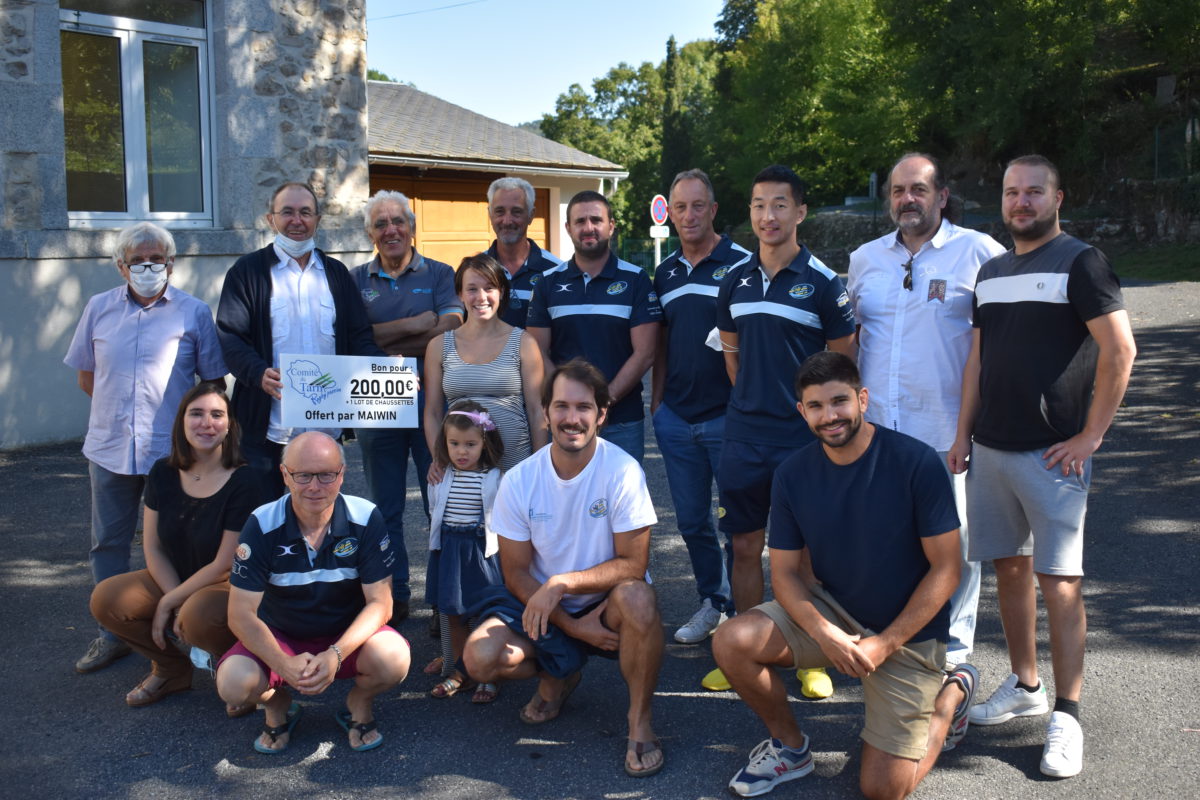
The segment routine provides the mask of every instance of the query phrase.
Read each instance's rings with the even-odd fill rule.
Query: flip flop
[[[626,757],[629,752],[634,752],[639,763],[642,763],[642,756],[657,751],[662,752],[661,742],[657,739],[647,742],[628,739]],[[658,764],[652,767],[641,769],[634,769],[630,767],[627,757],[624,763],[624,768],[627,775],[636,778],[642,778],[654,775],[661,771],[665,764],[665,756]]]
[[[302,707],[294,701],[288,710],[285,723],[278,726],[268,726],[264,723],[261,733],[255,739],[253,744],[255,751],[267,755],[276,755],[286,751],[290,745],[291,735],[302,714]],[[281,734],[286,733],[290,736],[282,748],[275,749],[270,748],[261,744],[260,739],[262,733],[268,734],[273,744]]]
[[[497,683],[479,683],[471,698],[472,704],[486,704],[494,702],[497,698],[499,692]]]
[[[540,725],[551,721],[557,717],[570,696],[580,683],[581,679],[581,672],[576,672],[568,679],[561,695],[556,700],[547,700],[541,696],[540,691],[535,691],[535,696],[521,710],[519,716],[522,722],[531,725]],[[547,715],[539,719],[530,716],[529,711]]]
[[[351,713],[348,709],[342,709],[335,714],[335,720],[348,734],[352,729],[358,731],[361,743],[366,733],[377,730],[377,722],[373,720],[366,723],[359,723],[353,720]],[[362,743],[357,746],[349,745],[354,752],[365,752],[376,748],[382,745],[383,739],[382,732],[378,738],[369,743]]]

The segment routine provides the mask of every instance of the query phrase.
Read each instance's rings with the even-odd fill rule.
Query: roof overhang
[[[604,170],[574,167],[559,167],[529,164],[486,162],[441,158],[368,153],[368,164],[415,167],[426,169],[436,169],[440,168],[487,172],[509,172],[560,177],[612,179],[621,180],[628,178],[629,172],[625,170]]]

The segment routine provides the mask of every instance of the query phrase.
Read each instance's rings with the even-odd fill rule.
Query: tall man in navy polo
[[[378,253],[371,261],[355,267],[350,273],[362,296],[377,345],[387,354],[417,358],[418,372],[423,372],[423,356],[429,340],[442,333],[460,326],[464,312],[454,292],[454,274],[451,266],[422,256],[411,243],[416,222],[408,197],[399,192],[380,190],[368,202],[364,211],[364,225]],[[398,622],[408,617],[410,597],[409,564],[403,529],[408,461],[411,454],[423,501],[422,508],[427,508],[427,473],[432,460],[420,424],[423,412],[424,392],[418,394],[417,428],[360,428],[357,433],[363,457],[363,468],[371,498],[383,514],[396,553],[393,590],[395,594],[394,619]]]
[[[694,169],[677,174],[669,190],[669,214],[682,245],[656,268],[653,285],[662,305],[665,323],[656,352],[651,404],[652,420],[663,459],[680,533],[687,547],[702,607],[675,634],[676,641],[689,644],[703,641],[725,617],[725,610],[732,605],[726,561],[712,516],[712,488],[724,439],[725,413],[731,389],[722,354],[705,343],[715,326],[718,288],[731,269],[750,259],[750,252],[714,231],[713,222],[717,207],[711,181],[703,171]]]
[[[854,317],[849,298],[839,277],[797,241],[797,228],[807,214],[803,182],[790,168],[775,164],[759,172],[751,189],[750,219],[759,246],[752,258],[723,278],[718,297],[717,325],[733,390],[726,418],[725,441],[717,479],[720,497],[719,529],[732,538],[733,554],[731,584],[735,609],[743,611],[762,603],[764,587],[762,560],[774,472],[787,457],[813,440],[813,433],[794,411],[797,400],[791,378],[807,356],[827,348],[854,357]],[[706,688],[725,688],[727,683],[717,670],[704,678]],[[826,696],[831,689],[825,677],[819,685],[805,686],[806,693]]]
[[[241,532],[230,579],[229,627],[240,641],[222,658],[217,671],[217,691],[231,704],[264,703],[266,724],[253,746],[260,754],[276,754],[286,749],[300,714],[300,706],[292,703],[289,687],[309,696],[323,693],[338,678],[354,678],[355,685],[346,696],[346,709],[336,714],[353,750],[371,750],[383,742],[373,718],[373,698],[403,681],[411,658],[406,640],[385,624],[391,615],[390,563],[393,556],[390,539],[377,508],[361,498],[340,495],[346,461],[338,443],[324,433],[310,432],[297,436],[284,448],[281,469],[289,494],[254,511]]]
[[[644,453],[644,416],[641,380],[653,361],[662,311],[647,274],[641,268],[618,259],[609,246],[615,228],[609,202],[602,194],[590,190],[577,193],[568,204],[566,227],[576,254],[566,263],[545,272],[535,288],[526,325],[549,363],[560,364],[580,356],[600,369],[608,382],[613,402],[602,437],[621,447],[640,463]]]
[[[535,194],[533,186],[522,178],[507,177],[494,180],[487,191],[489,220],[497,238],[485,252],[502,265],[510,282],[509,302],[500,319],[515,327],[525,328],[533,287],[540,278],[542,273],[563,263],[560,259],[539,247],[527,234],[534,210]]]

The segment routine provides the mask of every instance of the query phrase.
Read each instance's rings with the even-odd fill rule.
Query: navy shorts
[[[726,438],[723,445],[717,478],[719,493],[718,526],[720,531],[728,535],[747,533],[765,529],[769,516],[771,491],[774,475],[780,465],[801,448],[794,445],[782,446],[750,443]]]

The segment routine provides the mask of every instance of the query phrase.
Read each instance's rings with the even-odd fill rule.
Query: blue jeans
[[[145,475],[125,475],[112,472],[89,460],[89,472],[91,495],[91,543],[89,561],[95,584],[113,576],[129,572],[133,537],[137,528],[139,510],[146,479]],[[100,627],[99,634],[116,642],[116,637]]]
[[[621,423],[607,424],[600,430],[600,437],[618,446],[632,457],[641,465],[644,457],[644,419]]]
[[[395,557],[393,568],[393,594],[396,600],[407,602],[411,595],[409,583],[409,560],[404,539],[404,516],[406,504],[406,479],[410,453],[417,474],[424,510],[428,517],[427,474],[432,459],[421,429],[422,428],[358,428],[356,433],[362,455],[364,474],[371,498],[383,515]]]
[[[946,656],[947,663],[956,665],[968,660],[972,651],[981,581],[981,562],[967,560],[968,546],[968,535],[966,505],[965,474],[956,475],[949,473],[946,451],[937,453],[951,478],[958,515],[960,519],[960,543],[962,558],[960,582],[950,600],[950,625]]]
[[[712,488],[721,455],[725,422],[724,416],[696,424],[687,423],[663,402],[651,418],[662,457],[675,510],[677,524],[688,551],[701,600],[709,599],[715,608],[724,612],[732,605],[727,560],[731,553],[729,542],[725,542],[726,552],[722,552],[722,545],[713,522],[713,499]]]

